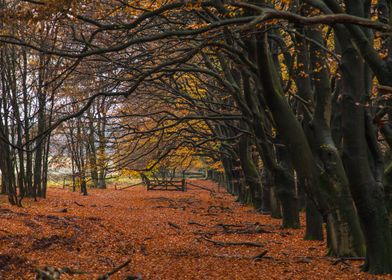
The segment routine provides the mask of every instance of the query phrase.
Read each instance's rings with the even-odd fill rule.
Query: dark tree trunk
[[[275,180],[277,188],[277,196],[278,196],[282,206],[282,215],[283,219],[282,226],[284,228],[299,228],[300,226],[298,200],[296,192],[294,176],[294,171],[291,162],[285,146],[281,146],[276,149],[277,151],[281,167],[280,172],[275,172]]]
[[[357,105],[364,101],[365,91],[363,80],[363,71],[364,66],[362,60],[354,47],[347,47],[343,53],[342,64],[344,83],[343,114],[343,157],[350,183],[352,195],[355,201],[362,225],[367,245],[365,271],[376,274],[392,272],[392,240],[387,211],[385,203],[382,182],[376,180],[369,164],[369,154],[368,144],[366,140],[365,121],[365,111],[363,107]],[[356,72],[351,70],[356,68]]]
[[[307,197],[306,202],[306,230],[304,239],[307,240],[320,240],[320,241],[324,239],[323,228],[323,219],[313,200],[311,198]]]
[[[239,147],[239,156],[246,183],[249,187],[251,195],[253,206],[257,209],[261,209],[262,205],[262,186],[258,171],[251,155],[250,146],[250,140],[248,135],[243,135],[240,140]]]

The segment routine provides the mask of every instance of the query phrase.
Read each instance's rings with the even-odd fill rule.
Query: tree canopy
[[[364,271],[375,274],[392,274],[392,100],[392,2],[388,0],[242,0],[161,0],[149,1],[127,0],[94,0],[72,1],[34,0],[30,1],[0,0],[0,142],[2,190],[11,204],[21,206],[24,197],[45,197],[52,169],[69,168],[74,191],[78,187],[87,196],[89,187],[105,189],[110,176],[133,176],[145,172],[151,177],[172,177],[205,168],[210,179],[218,180],[241,203],[250,204],[258,211],[281,217],[283,228],[300,228],[300,211],[306,211],[306,239],[323,240],[323,223],[326,227],[328,254],[339,257],[365,257]]]

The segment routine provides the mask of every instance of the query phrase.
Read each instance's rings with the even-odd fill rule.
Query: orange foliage
[[[390,276],[376,277],[359,272],[359,261],[333,263],[335,259],[325,257],[325,242],[312,242],[303,240],[304,228],[297,230],[281,230],[279,221],[254,212],[251,208],[234,203],[234,198],[207,181],[191,181],[210,190],[189,186],[188,192],[167,192],[155,191],[147,192],[144,187],[136,187],[125,190],[93,190],[87,198],[64,189],[49,189],[49,198],[35,203],[25,202],[26,208],[14,208],[3,204],[0,208],[0,219],[2,226],[0,233],[0,279],[34,279],[34,269],[48,265],[60,268],[65,267],[86,272],[86,274],[62,275],[62,279],[94,279],[130,259],[132,262],[109,279],[124,279],[128,276],[140,274],[143,279],[354,279],[392,279]],[[219,224],[232,224],[232,229],[250,228],[263,229],[267,233],[245,234],[229,234]],[[205,239],[226,242],[255,242],[264,244],[262,248],[243,246],[217,246]],[[267,254],[260,261],[251,258],[266,250]]]

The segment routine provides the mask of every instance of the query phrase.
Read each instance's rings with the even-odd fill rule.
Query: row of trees
[[[48,166],[58,164],[59,159],[64,162],[64,156],[68,156],[67,165],[71,166],[73,186],[80,185],[86,185],[86,173],[89,172],[93,187],[105,188],[106,166],[106,120],[105,115],[109,108],[104,98],[95,101],[85,116],[80,116],[74,119],[68,117],[72,114],[79,111],[79,102],[86,99],[82,91],[86,88],[82,85],[89,82],[91,77],[86,70],[82,76],[76,72],[76,63],[68,61],[61,57],[36,52],[30,48],[3,44],[0,51],[1,66],[1,115],[0,126],[2,159],[0,166],[2,177],[1,192],[8,195],[9,203],[21,206],[23,197],[45,197],[48,180]],[[3,23],[4,32],[23,38],[29,37],[24,31],[33,32],[35,42],[41,46],[49,42],[58,43],[63,36],[59,30],[60,19],[55,17],[50,20],[37,21],[29,17],[18,24],[33,23],[26,29],[22,29],[17,25],[8,24],[6,17]],[[16,14],[19,9],[15,2],[3,0],[0,4],[2,11]],[[54,128],[59,128],[53,135]],[[94,87],[99,88],[98,82]]]
[[[74,1],[43,1],[3,1],[4,13],[12,14],[15,20],[3,23],[5,31],[0,35],[3,55],[2,82],[2,160],[0,165],[5,191],[17,201],[16,185],[22,198],[26,187],[35,193],[44,188],[39,178],[45,178],[51,132],[57,127],[67,143],[75,171],[84,187],[88,176],[99,187],[107,168],[149,170],[168,159],[187,166],[190,158],[218,163],[224,172],[227,190],[237,196],[240,202],[253,204],[256,209],[282,217],[282,227],[299,228],[299,210],[306,208],[306,239],[323,239],[323,222],[327,225],[328,251],[333,256],[366,256],[364,270],[373,273],[392,273],[391,196],[391,110],[390,97],[392,86],[390,22],[392,14],[390,1],[347,0],[239,1],[123,1],[116,0]],[[43,40],[35,28],[40,28],[48,34]],[[32,27],[24,31],[26,20]]]

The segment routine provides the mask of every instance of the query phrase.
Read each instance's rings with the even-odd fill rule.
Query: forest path
[[[17,208],[7,205],[3,196],[0,208],[0,279],[34,279],[34,268],[42,268],[47,265],[58,268],[67,267],[87,274],[62,275],[61,279],[94,279],[129,260],[129,264],[114,274],[110,279],[124,279],[131,274],[146,279],[345,279],[387,279],[386,275],[378,278],[358,272],[361,262],[355,261],[335,262],[332,258],[325,258],[325,243],[302,240],[304,228],[297,230],[280,230],[280,221],[254,212],[250,207],[242,206],[234,201],[234,197],[218,189],[213,182],[198,180],[192,182],[208,189],[189,186],[188,192],[152,191],[147,192],[145,187],[135,187],[124,190],[91,190],[88,197],[62,189],[49,189],[47,199],[36,202],[24,200],[25,208]],[[252,242],[240,246],[234,242]]]

